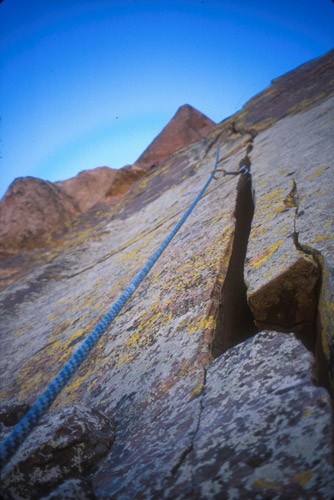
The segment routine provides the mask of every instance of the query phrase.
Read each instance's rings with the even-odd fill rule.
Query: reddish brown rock
[[[118,170],[107,167],[99,167],[94,169],[82,171],[74,177],[64,181],[60,181],[55,184],[63,190],[63,191],[74,199],[81,212],[85,212],[96,205],[110,201],[110,197],[117,197],[126,193],[133,182],[143,175],[143,171],[137,167],[127,166]]]
[[[160,133],[138,159],[135,164],[143,168],[149,168],[161,163],[170,157],[178,150],[206,136],[210,129],[214,127],[215,123],[203,114],[198,111],[191,106],[186,104],[180,107],[176,113]]]
[[[18,253],[22,250],[48,246],[48,237],[52,241],[52,232],[65,229],[67,223],[97,204],[105,205],[125,194],[133,183],[144,174],[143,170],[137,167],[128,166],[118,170],[102,167],[81,172],[76,176],[68,180],[55,183],[32,177],[18,178],[11,185],[0,203],[0,256],[5,257]]]
[[[56,185],[64,191],[65,193],[73,198],[82,212],[87,210],[93,206],[103,198],[104,198],[106,192],[116,177],[116,170],[108,167],[99,167],[94,169],[86,170],[80,172],[74,177],[67,180],[57,182]]]
[[[23,249],[37,247],[45,244],[44,234],[58,227],[64,227],[66,222],[79,214],[79,208],[73,199],[58,186],[50,182],[32,177],[17,178],[11,185],[7,191],[4,197],[0,202],[0,255],[13,254]]]

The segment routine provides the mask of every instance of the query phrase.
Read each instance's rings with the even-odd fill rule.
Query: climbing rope
[[[141,270],[123,293],[107,313],[83,342],[75,353],[26,414],[14,428],[10,435],[4,440],[0,447],[0,465],[1,469],[5,465],[25,439],[37,424],[40,419],[46,412],[72,376],[87,357],[100,338],[120,312],[129,299],[150,271],[168,245],[180,229],[204,194],[212,180],[216,171],[219,157],[219,146],[218,144],[214,169],[202,189],[178,222],[159,247],[148,260]]]

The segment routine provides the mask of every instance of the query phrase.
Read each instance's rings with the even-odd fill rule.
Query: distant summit
[[[153,165],[163,162],[178,150],[204,137],[215,125],[213,121],[190,105],[186,104],[179,108],[175,114],[159,134],[136,161],[135,164],[142,168],[149,168]]]
[[[213,121],[189,105],[183,105],[132,167],[129,165],[117,170],[107,167],[101,167],[81,172],[71,179],[54,183],[30,177],[16,179],[12,184],[0,202],[0,256],[14,254],[27,248],[33,248],[47,244],[44,236],[52,230],[64,228],[66,223],[95,206],[100,205],[108,205],[114,200],[125,194],[133,183],[145,174],[152,165],[157,165],[170,157],[179,149],[205,136],[211,128],[215,125]]]

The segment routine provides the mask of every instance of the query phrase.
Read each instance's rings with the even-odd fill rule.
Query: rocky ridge
[[[86,212],[63,238],[60,247],[40,255],[25,276],[7,286],[1,294],[1,339],[4,356],[1,362],[1,398],[4,409],[31,404],[74,351],[169,232],[206,181],[213,167],[217,143],[220,147],[219,172],[195,211],[114,323],[30,438],[37,446],[29,461],[29,447],[23,446],[4,469],[3,484],[6,494],[19,498],[61,497],[65,490],[71,499],[80,494],[100,498],[288,498],[331,498],[334,487],[332,401],[329,391],[333,354],[332,198],[333,184],[333,101],[334,61],[333,52],[280,78],[268,89],[248,103],[241,112],[213,128],[206,137],[181,150],[132,185],[126,195],[113,206],[99,212]],[[57,435],[59,416],[80,404],[80,414],[97,410],[107,429],[103,454],[68,473],[60,470],[47,491],[38,480],[45,463],[45,425],[50,433],[48,444]],[[252,171],[252,184],[234,175],[226,176],[220,170],[236,171],[246,160]],[[7,436],[13,422],[4,412],[2,434]],[[29,491],[21,468],[30,471]],[[57,453],[52,468],[57,469]]]
[[[88,210],[104,208],[113,204],[122,196],[126,194],[132,184],[144,175],[150,168],[154,168],[181,148],[204,136],[215,123],[189,105],[183,105],[177,112],[133,166],[129,165],[119,169],[114,169],[107,167],[100,167],[89,170],[84,170],[71,179],[54,183],[31,177],[19,178],[14,181],[0,202],[0,256],[7,257],[31,248],[48,247],[55,240],[54,235],[67,230],[71,221]]]

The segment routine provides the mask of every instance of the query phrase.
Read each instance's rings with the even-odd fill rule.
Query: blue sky
[[[267,86],[272,79],[307,61],[323,54],[333,47],[334,5],[331,0],[284,0],[277,2],[266,0],[182,0],[178,1],[104,0],[4,0],[0,5],[1,41],[1,73],[0,77],[1,127],[0,197],[15,177],[30,175],[53,181],[72,177],[82,170],[105,165],[118,168],[134,162],[181,105],[189,103],[217,122],[236,112],[247,100]]]

